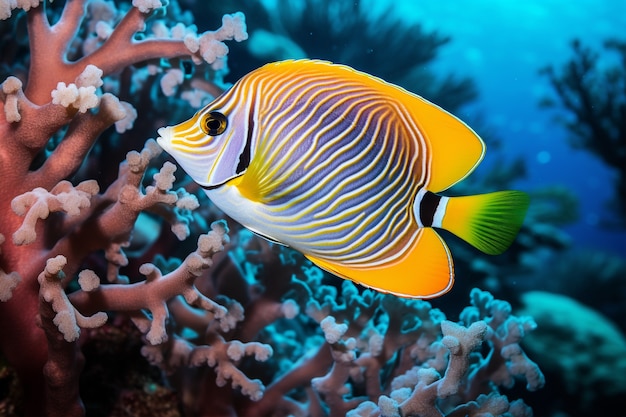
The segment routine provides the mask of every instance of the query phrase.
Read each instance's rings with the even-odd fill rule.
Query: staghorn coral
[[[322,394],[336,396],[337,407],[330,403],[331,415],[366,416],[438,416],[473,415],[478,412],[499,415],[509,412],[513,415],[522,415],[530,410],[516,401],[511,403],[503,396],[498,394],[496,386],[512,387],[517,376],[527,381],[527,389],[534,390],[541,388],[544,383],[543,376],[536,365],[525,356],[518,344],[525,332],[535,329],[531,318],[512,316],[510,304],[493,298],[489,293],[474,289],[471,295],[472,305],[461,314],[461,325],[446,320],[440,312],[431,310],[429,303],[420,301],[416,307],[423,312],[417,316],[430,318],[422,323],[419,319],[411,331],[389,332],[392,322],[416,316],[407,314],[406,308],[386,310],[389,315],[389,327],[384,344],[402,343],[402,336],[416,331],[406,348],[393,351],[405,356],[395,360],[399,367],[387,375],[391,380],[386,395],[380,395],[386,383],[380,380],[380,364],[375,368],[375,372],[367,372],[372,362],[363,359],[367,354],[342,356],[344,367],[352,367],[352,372],[344,372],[343,378],[338,379],[333,371],[317,383],[317,388]],[[348,378],[358,381],[360,374],[370,381],[365,390],[370,400],[360,402],[357,407],[349,411],[356,403],[345,398],[349,391],[341,388]],[[484,343],[488,346],[488,353],[483,355],[475,350]],[[377,355],[383,362],[392,358]]]
[[[301,343],[308,347],[308,353],[297,362],[277,374],[259,401],[245,406],[239,415],[251,416],[276,415],[312,416],[449,415],[476,408],[486,412],[494,400],[502,410],[521,415],[530,410],[520,402],[510,402],[498,394],[498,386],[510,388],[516,379],[525,379],[530,391],[543,387],[543,376],[536,365],[525,356],[518,343],[526,333],[534,329],[534,322],[529,317],[513,317],[509,303],[494,299],[489,293],[476,290],[472,291],[472,305],[462,315],[462,322],[458,324],[445,320],[445,315],[425,301],[402,299],[368,290],[359,291],[353,283],[343,281],[340,293],[334,286],[323,284],[323,274],[317,268],[304,265],[285,294],[293,299],[319,327],[316,332],[301,331],[308,339]],[[272,335],[270,344],[274,346],[275,356],[281,354],[282,338]],[[293,320],[306,321],[300,315]],[[487,349],[477,350],[483,344]]]
[[[77,392],[80,364],[69,377],[62,371],[73,363],[81,364],[78,335],[80,327],[101,324],[105,316],[100,312],[88,320],[83,314],[78,294],[72,302],[64,294],[84,262],[100,251],[104,252],[106,281],[124,285],[125,279],[117,273],[129,262],[122,248],[128,245],[140,213],[153,211],[171,221],[177,237],[183,239],[189,235],[187,212],[198,202],[182,190],[173,191],[175,166],[167,162],[154,178],[154,185],[143,187],[144,175],[150,161],[158,157],[160,149],[150,140],[142,152],[130,152],[113,179],[102,190],[96,181],[86,180],[75,186],[68,179],[78,172],[102,133],[114,123],[119,132],[131,127],[136,110],[130,103],[121,101],[111,92],[125,94],[125,76],[145,77],[149,70],[164,72],[184,59],[197,65],[207,81],[216,76],[228,50],[222,41],[246,39],[245,25],[242,14],[226,15],[219,30],[197,34],[194,26],[181,23],[170,29],[164,19],[164,3],[134,0],[133,4],[98,1],[73,0],[52,8],[45,2],[2,2],[0,9],[3,20],[17,13],[18,24],[25,22],[28,31],[29,53],[24,62],[29,72],[20,71],[19,62],[12,62],[21,78],[10,76],[0,85],[0,170],[0,233],[2,237],[0,326],[2,351],[22,381],[27,415],[80,415],[82,408]],[[113,284],[104,290],[92,289],[102,299],[120,296],[111,306],[104,303],[103,309],[152,308],[152,312],[162,312],[148,337],[154,343],[165,338],[163,323],[168,315],[162,305],[168,299],[155,297],[162,304],[130,304],[129,292],[115,293]],[[184,293],[190,303],[203,299],[180,286],[158,296],[163,297]],[[167,276],[157,279],[157,270],[145,266],[142,271],[155,286],[168,281]],[[100,165],[114,168],[121,158],[112,163]]]

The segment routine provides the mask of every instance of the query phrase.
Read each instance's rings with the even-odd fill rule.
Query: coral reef
[[[70,0],[63,2],[0,1],[1,72],[4,78],[0,88],[0,285],[0,415],[52,416],[111,415],[200,415],[209,416],[480,415],[529,416],[529,407],[500,393],[523,379],[530,391],[543,386],[542,372],[521,350],[519,340],[536,326],[531,318],[512,316],[510,305],[476,289],[471,294],[471,304],[456,323],[425,301],[400,299],[336,281],[296,253],[260,239],[232,224],[230,233],[220,213],[163,156],[151,137],[157,128],[198,107],[223,90],[230,43],[247,39],[245,16],[230,9],[217,29],[199,33],[191,15],[175,1],[143,0],[124,1]],[[418,36],[431,42],[409,59],[429,60],[445,39],[414,28]],[[366,31],[362,14],[349,28]]]
[[[600,62],[601,55],[577,40],[572,42],[573,58],[559,71],[547,66],[542,72],[549,80],[556,94],[556,99],[546,98],[542,104],[546,106],[560,108],[564,113],[560,120],[567,128],[571,134],[571,143],[574,147],[587,150],[597,156],[617,173],[614,201],[609,202],[616,219],[612,222],[626,228],[626,46],[626,42],[614,39],[605,42],[606,56],[612,52],[617,55],[617,62],[610,66]]]
[[[540,291],[531,291],[522,296],[520,314],[530,314],[538,321],[538,330],[524,339],[523,345],[537,360],[551,382],[553,395],[558,399],[551,412],[566,412],[572,415],[621,415],[626,406],[626,339],[617,326],[604,316],[573,299],[562,295]]]
[[[225,15],[222,27],[217,31],[197,34],[194,27],[178,23],[170,30],[163,19],[153,19],[147,30],[147,20],[162,12],[162,3],[137,0],[118,9],[112,2],[76,0],[53,9],[44,3],[2,2],[2,19],[16,12],[26,19],[29,41],[28,72],[22,80],[10,75],[2,84],[0,95],[0,182],[0,233],[2,237],[0,326],[2,351],[17,373],[24,389],[26,414],[77,415],[82,407],[77,389],[82,358],[78,349],[79,328],[100,325],[107,318],[103,311],[87,318],[78,300],[70,302],[65,295],[66,287],[85,261],[95,252],[104,251],[108,266],[106,275],[109,282],[123,282],[117,271],[128,262],[122,249],[130,241],[135,222],[141,212],[152,211],[173,222],[173,231],[182,239],[189,234],[185,212],[197,205],[196,199],[182,190],[172,190],[175,166],[167,162],[154,178],[154,185],[143,188],[142,183],[148,164],[161,152],[154,142],[148,142],[142,153],[130,152],[120,168],[116,179],[102,193],[97,181],[87,180],[75,186],[65,180],[79,170],[101,133],[114,124],[120,133],[132,125],[136,112],[130,103],[120,101],[113,93],[101,91],[105,83],[117,83],[117,92],[121,92],[125,76],[136,83],[158,69],[159,60],[168,59],[174,65],[182,59],[194,62],[210,76],[222,65],[227,48],[222,40],[245,40],[246,34],[242,15]],[[203,299],[191,292],[194,274],[208,263],[208,255],[200,262],[195,260],[194,272],[187,272],[187,261],[177,275],[187,274],[189,283],[158,292],[152,301],[146,299],[144,289],[137,287],[131,292],[107,295],[108,290],[85,289],[102,302],[113,296],[117,304],[112,308],[138,311],[149,307],[153,315],[148,338],[155,343],[164,338],[165,302],[178,294],[185,294],[188,302]],[[145,265],[146,282],[157,288],[172,280]],[[93,275],[84,285],[95,287]]]
[[[526,278],[525,289],[540,288],[544,291],[551,292],[570,297],[583,303],[614,322],[620,328],[622,332],[626,332],[626,323],[623,319],[626,315],[626,307],[623,302],[626,297],[626,259],[617,255],[595,250],[578,248],[574,248],[558,253],[552,253],[544,257],[546,266],[536,269],[535,274],[529,274]],[[562,282],[568,282],[565,287]]]

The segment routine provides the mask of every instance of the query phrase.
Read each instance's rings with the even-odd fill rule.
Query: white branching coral
[[[131,130],[138,115],[137,111],[129,102],[120,101],[120,104],[123,109],[125,114],[123,118],[115,122],[115,128],[117,132],[121,134],[128,130]]]
[[[39,276],[38,281],[40,285],[40,296],[47,302],[51,304],[53,309],[56,314],[53,321],[63,336],[66,341],[71,342],[77,340],[80,334],[80,328],[94,328],[103,325],[107,319],[106,313],[100,312],[88,317],[84,316],[73,307],[68,298],[61,282],[65,276],[63,269],[67,262],[66,257],[59,255],[54,258],[50,258],[47,262],[44,270]]]
[[[19,112],[18,98],[18,94],[22,94],[22,83],[17,77],[10,76],[2,83],[0,93],[0,98],[4,99],[4,106],[5,117],[8,123],[20,122],[21,116]]]
[[[99,186],[95,180],[86,180],[74,187],[69,181],[61,181],[49,191],[41,187],[37,187],[31,191],[18,196],[12,200],[11,207],[16,214],[24,217],[23,224],[13,233],[13,244],[18,245],[25,245],[33,242],[37,239],[36,224],[39,219],[46,219],[51,212],[63,212],[71,216],[77,216],[84,209],[90,206],[92,197],[99,192]]]
[[[225,39],[232,39],[238,42],[244,41],[248,38],[247,29],[245,22],[245,17],[243,13],[239,12],[228,15],[224,15],[222,21],[222,27],[218,31],[221,37],[225,37]]]
[[[113,31],[113,27],[108,23],[104,21],[98,21],[96,24],[95,28],[95,32],[97,36],[100,40],[105,40],[109,38]]]
[[[243,394],[249,397],[254,401],[258,401],[262,396],[265,388],[260,380],[250,380],[235,364],[245,356],[254,356],[257,361],[265,361],[271,356],[273,352],[272,348],[268,345],[256,342],[243,343],[237,340],[231,341],[225,341],[222,336],[217,335],[208,346],[198,346],[191,351],[189,361],[192,366],[200,366],[206,364],[214,369],[217,375],[216,382],[217,386],[225,386],[230,379],[232,388],[240,388]]]
[[[207,104],[213,99],[213,96],[204,91],[197,89],[188,90],[181,93],[181,98],[187,101],[191,107],[195,108],[199,108]]]
[[[183,39],[190,52],[199,54],[207,63],[220,65],[220,61],[226,56],[229,50],[227,45],[222,41],[229,40],[234,40],[239,42],[247,39],[248,35],[245,20],[245,16],[240,12],[224,15],[222,21],[222,27],[215,31],[208,31],[197,37],[190,34]]]
[[[161,88],[165,96],[173,96],[176,92],[179,85],[183,83],[184,77],[183,71],[177,68],[173,68],[166,71],[165,75],[161,78],[160,83]]]
[[[142,13],[150,13],[152,10],[160,8],[163,6],[160,0],[133,0],[132,3],[133,6],[138,8]]]
[[[224,332],[230,331],[240,319],[239,314],[236,320],[231,320],[231,311],[225,307],[200,293],[194,285],[195,279],[201,275],[203,271],[212,265],[212,257],[217,252],[223,250],[223,246],[228,240],[226,223],[217,221],[211,225],[212,229],[208,234],[199,236],[197,250],[189,255],[177,269],[165,275],[154,265],[150,263],[143,264],[139,269],[139,273],[144,276],[146,280],[133,284],[113,284],[102,286],[97,285],[99,280],[91,271],[82,271],[79,276],[81,290],[71,294],[69,298],[77,308],[88,307],[104,311],[128,311],[137,326],[151,345],[158,345],[166,342],[169,338],[166,323],[170,315],[167,301],[182,294],[188,304],[204,310],[211,321],[215,322]],[[142,313],[143,309],[150,312],[149,316]]]
[[[338,342],[348,329],[347,325],[343,323],[342,324],[336,323],[334,316],[328,316],[320,322],[320,326],[324,334],[326,341],[331,344]]]
[[[11,17],[12,10],[17,9],[23,9],[24,11],[28,11],[32,8],[37,7],[41,2],[41,0],[0,0],[0,20],[5,20]]]
[[[99,68],[94,65],[90,64],[85,67],[85,68],[81,74],[76,78],[75,82],[78,87],[85,87],[92,86],[99,89],[103,84],[102,75],[103,77],[103,71]]]
[[[86,111],[99,105],[100,99],[96,92],[99,87],[103,85],[102,77],[103,71],[93,65],[87,65],[83,72],[76,78],[75,83],[67,84],[63,82],[59,82],[56,88],[51,93],[52,99],[52,103],[61,105],[66,108],[71,106],[76,109],[81,113],[85,113]]]

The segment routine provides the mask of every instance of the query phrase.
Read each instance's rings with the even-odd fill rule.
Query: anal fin
[[[403,297],[418,298],[432,298],[442,295],[451,288],[454,280],[453,263],[448,247],[436,231],[430,228],[421,228],[412,246],[402,258],[381,266],[371,267],[357,267],[331,261],[306,254],[304,255],[319,267],[342,278],[351,280],[357,283],[379,291]]]

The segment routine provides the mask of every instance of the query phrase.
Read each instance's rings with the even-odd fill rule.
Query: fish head
[[[170,154],[190,177],[201,186],[209,189],[216,188],[235,178],[244,174],[250,162],[250,138],[249,127],[247,122],[248,118],[241,109],[233,108],[226,110],[215,105],[215,101],[199,111],[190,119],[177,125],[159,128],[157,142],[166,152]]]

